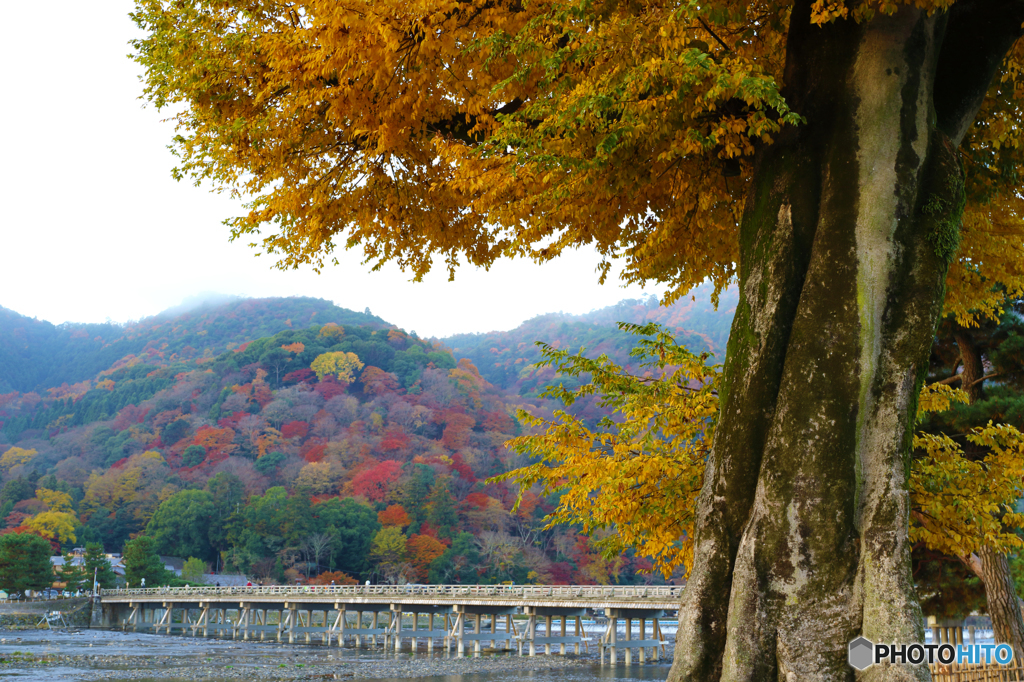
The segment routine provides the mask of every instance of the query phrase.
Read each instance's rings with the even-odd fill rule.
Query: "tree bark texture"
[[[1021,644],[1024,640],[1024,621],[1006,555],[999,552],[988,546],[984,546],[979,553],[981,564],[981,577],[984,582],[989,613],[992,618],[994,641],[1009,643],[1014,647],[1015,660],[1021,660],[1022,655]]]
[[[980,571],[978,575],[984,584],[989,614],[992,620],[995,641],[1013,645],[1017,661],[1024,655],[1024,617],[1021,612],[1020,601],[1016,594],[1013,579],[1006,556],[986,545],[979,551]],[[959,349],[962,367],[961,376],[961,388],[967,392],[970,402],[974,403],[984,398],[984,368],[982,354],[970,330],[958,326],[954,331],[954,338]]]
[[[956,149],[978,107],[964,115],[964,102],[985,91],[994,72],[985,59],[974,70],[941,54],[945,35],[970,23],[969,13],[928,14],[909,6],[861,24],[843,20],[821,27],[810,25],[810,1],[800,1],[793,7],[785,75],[787,99],[808,123],[785,132],[759,154],[741,228],[740,297],[729,341],[716,437],[698,504],[694,567],[683,598],[671,681],[852,680],[855,672],[847,663],[847,643],[860,634],[876,642],[922,641],[921,615],[910,572],[908,469],[916,403],[943,298],[943,281],[957,244],[963,200],[963,176]],[[862,680],[928,680],[927,667],[875,665],[855,677]],[[954,107],[937,111],[934,98],[939,84]],[[943,76],[962,79],[957,98]]]
[[[983,384],[984,370],[982,357],[969,331],[958,326],[954,331],[953,335],[959,349],[962,367],[961,373],[960,388],[966,392],[971,403],[975,403],[983,398]]]

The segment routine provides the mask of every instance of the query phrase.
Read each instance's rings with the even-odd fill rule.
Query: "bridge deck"
[[[101,590],[102,603],[152,603],[235,604],[259,602],[261,606],[295,604],[301,608],[321,606],[331,608],[336,602],[350,607],[392,605],[474,606],[495,607],[536,606],[566,608],[678,609],[682,588],[673,586],[610,586],[462,585],[360,585],[356,586],[289,586],[144,588]]]

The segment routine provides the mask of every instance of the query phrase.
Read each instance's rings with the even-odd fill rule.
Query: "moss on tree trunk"
[[[847,643],[861,634],[876,642],[920,642],[924,633],[910,570],[908,470],[913,422],[949,263],[956,249],[964,180],[955,148],[966,130],[963,116],[935,110],[935,89],[948,17],[903,7],[895,15],[860,24],[844,21],[817,28],[809,23],[809,3],[797,3],[791,22],[786,74],[787,98],[808,124],[784,134],[759,154],[741,231],[740,299],[728,347],[719,425],[698,508],[694,567],[683,599],[672,680],[848,680],[855,674],[847,663]],[[883,680],[928,679],[925,666],[869,667],[858,679]]]

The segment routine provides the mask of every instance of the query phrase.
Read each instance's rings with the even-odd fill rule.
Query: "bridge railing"
[[[541,600],[630,601],[646,599],[661,601],[679,601],[683,588],[675,586],[589,586],[562,585],[558,586],[534,585],[327,585],[306,586],[277,585],[273,586],[214,586],[101,589],[101,596],[117,597],[130,596],[204,597],[227,596],[316,596],[401,598],[406,597],[429,597],[443,599],[470,599],[477,598],[519,600]]]

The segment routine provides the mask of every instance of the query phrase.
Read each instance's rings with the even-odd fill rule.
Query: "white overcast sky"
[[[356,251],[340,254],[341,265],[317,275],[310,270],[281,272],[270,268],[272,261],[240,242],[230,243],[221,220],[242,210],[236,202],[170,177],[175,158],[166,150],[173,130],[152,107],[143,108],[138,66],[128,58],[130,40],[137,30],[128,16],[133,2],[122,0],[52,0],[42,19],[35,3],[4,2],[0,33],[0,63],[4,79],[0,121],[3,138],[0,172],[0,306],[53,322],[120,322],[149,316],[204,291],[255,297],[304,295],[332,300],[335,304],[360,311],[367,307],[386,320],[425,336],[508,329],[537,314],[560,311],[581,313],[646,293],[638,287],[622,288],[616,281],[597,285],[596,253],[575,253],[543,266],[521,261],[499,263],[488,272],[462,269],[451,283],[440,269],[423,283],[414,283],[395,267],[371,274]]]

